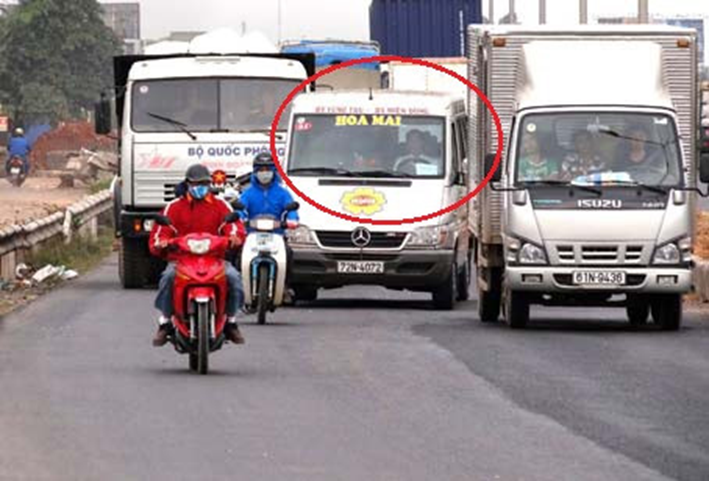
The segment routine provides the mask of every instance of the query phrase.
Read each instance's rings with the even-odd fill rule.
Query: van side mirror
[[[485,177],[491,171],[495,162],[496,154],[493,153],[485,154],[484,163]],[[494,173],[491,182],[499,182],[502,177],[502,169],[501,164]]]
[[[111,131],[111,105],[109,100],[103,94],[101,100],[95,104],[95,113],[94,117],[95,123],[95,133],[102,135],[108,135]]]
[[[699,166],[699,175],[701,183],[709,183],[709,151],[704,151],[700,153]]]

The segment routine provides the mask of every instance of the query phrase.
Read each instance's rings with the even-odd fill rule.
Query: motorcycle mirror
[[[156,215],[155,217],[155,221],[158,225],[163,226],[171,226],[172,224],[169,218],[163,215]]]
[[[299,204],[297,201],[293,201],[285,206],[285,210],[288,211],[294,211],[299,209]]]
[[[245,205],[238,199],[235,199],[230,203],[233,209],[239,211],[243,210],[245,209]]]
[[[235,211],[236,212],[232,212],[225,217],[225,223],[232,223],[237,221],[241,218],[240,217],[239,213]]]

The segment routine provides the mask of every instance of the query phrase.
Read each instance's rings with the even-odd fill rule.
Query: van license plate
[[[575,271],[573,274],[573,283],[577,285],[624,285],[626,282],[625,272],[611,271]]]
[[[354,274],[382,274],[384,271],[384,262],[368,261],[338,261],[337,266],[337,273]]]

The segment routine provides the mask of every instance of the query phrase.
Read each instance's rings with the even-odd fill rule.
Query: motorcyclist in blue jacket
[[[245,208],[241,211],[248,232],[253,231],[246,220],[261,215],[272,215],[280,220],[288,204],[292,203],[294,199],[290,193],[282,184],[270,152],[265,151],[258,154],[254,159],[250,185],[241,195],[239,200]],[[286,224],[289,229],[296,228],[299,223],[299,217],[296,211],[290,211],[286,216]],[[286,242],[287,263],[286,272],[286,280],[290,271],[292,255],[290,248]],[[291,290],[287,288],[284,302],[290,303],[293,296]],[[284,229],[279,229],[273,232],[284,234]]]
[[[9,168],[9,160],[15,157],[20,157],[23,162],[23,166],[25,174],[29,172],[29,155],[31,148],[30,144],[24,136],[24,130],[21,128],[16,128],[13,135],[8,144],[8,162],[6,162],[6,172]]]

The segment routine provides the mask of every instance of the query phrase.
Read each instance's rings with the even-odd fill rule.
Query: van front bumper
[[[686,293],[692,290],[692,270],[688,267],[593,268],[584,267],[528,266],[506,266],[505,271],[506,285],[513,290],[542,293],[579,293],[598,292],[618,294],[627,293],[647,294],[652,293]],[[573,283],[573,275],[574,271],[624,272],[626,276],[626,281],[624,285],[578,285]]]
[[[314,248],[303,248],[293,247],[293,255],[292,268],[289,283],[296,285],[306,285],[316,287],[331,288],[349,285],[375,285],[395,289],[404,289],[416,291],[429,291],[441,285],[449,278],[454,258],[454,250],[407,250],[391,252],[345,252],[325,250]],[[381,274],[355,274],[338,272],[338,261],[348,261],[383,262],[385,271]]]

